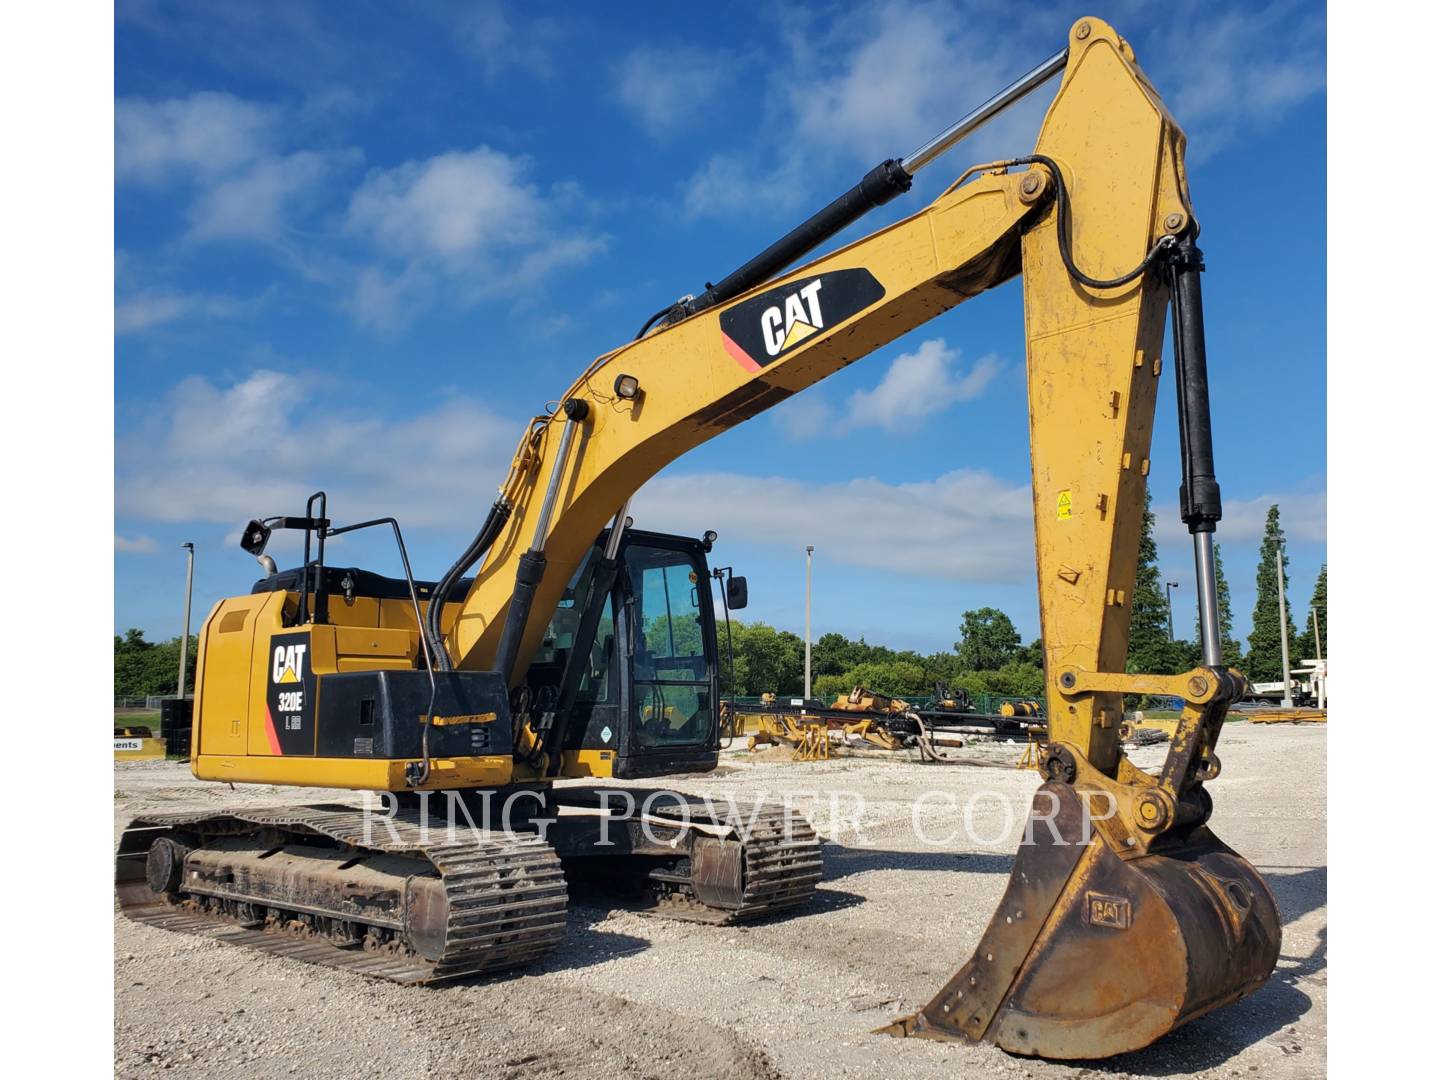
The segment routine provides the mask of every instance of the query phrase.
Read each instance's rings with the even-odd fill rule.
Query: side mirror
[[[246,527],[240,541],[240,546],[248,553],[258,558],[264,551],[271,534],[271,529],[258,520],[251,520]]]
[[[726,588],[727,607],[732,610],[739,610],[745,608],[748,604],[748,585],[745,577],[732,575],[727,579]]]

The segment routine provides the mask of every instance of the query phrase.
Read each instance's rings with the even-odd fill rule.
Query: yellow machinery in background
[[[271,527],[305,531],[306,563],[214,608],[201,635],[191,765],[199,779],[386,792],[395,812],[381,820],[336,804],[142,816],[122,836],[116,882],[126,914],[180,930],[228,923],[230,940],[401,981],[425,982],[515,967],[562,946],[568,876],[636,877],[675,916],[722,922],[800,909],[813,895],[820,864],[814,833],[775,807],[683,817],[676,807],[606,811],[610,776],[658,776],[714,768],[719,735],[710,587],[701,543],[628,529],[629,498],[668,463],[992,287],[1022,278],[1032,480],[1049,731],[1028,833],[997,911],[970,959],[924,1009],[889,1026],[890,1034],[994,1043],[1013,1053],[1076,1060],[1131,1051],[1262,986],[1277,960],[1281,933],[1273,897],[1257,871],[1208,831],[1221,721],[1244,681],[1220,662],[1212,539],[1222,509],[1213,467],[1196,221],[1184,165],[1185,138],[1119,33],[1096,17],[1075,22],[1063,50],[910,156],[881,163],[854,188],[715,286],[656,312],[634,340],[596,359],[525,432],[491,515],[450,572],[432,585],[384,579],[324,566],[324,539],[361,527],[400,528],[390,519],[336,527],[317,494],[303,517],[253,522],[243,546],[258,557]],[[1168,311],[1174,327],[1182,461],[1181,514],[1195,540],[1204,664],[1182,675],[1127,674],[1124,666]],[[908,190],[912,177],[975,128],[1057,75],[1060,80],[1032,153],[969,167],[925,209],[796,268],[792,264],[870,210]],[[450,791],[470,807],[522,801],[553,822],[548,833],[529,820],[462,845],[427,835],[429,796]],[[1184,707],[1158,776],[1134,768],[1119,742],[1125,694],[1177,696]],[[607,823],[625,834],[621,847],[598,847]],[[651,847],[639,826],[658,822],[664,835]]]

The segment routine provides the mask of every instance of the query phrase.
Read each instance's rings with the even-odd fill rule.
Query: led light
[[[708,530],[702,535],[706,544],[713,544],[718,538],[718,534],[713,530]]]
[[[622,374],[616,377],[614,384],[614,391],[621,399],[632,400],[638,397],[640,390],[638,379],[632,375]]]

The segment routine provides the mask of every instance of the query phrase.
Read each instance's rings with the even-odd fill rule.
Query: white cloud
[[[232,317],[248,307],[246,303],[234,298],[220,295],[161,289],[147,289],[126,295],[117,300],[115,314],[115,333],[124,335],[151,330],[168,324],[194,319],[215,319]]]
[[[774,421],[786,436],[798,442],[822,436],[842,435],[859,428],[874,427],[897,433],[915,428],[928,416],[981,396],[1005,366],[994,354],[983,356],[967,370],[961,370],[961,350],[949,347],[942,337],[924,341],[913,351],[896,356],[877,385],[851,393],[843,409],[837,409],[819,395],[801,395],[784,404]]]
[[[224,93],[202,92],[185,97],[156,102],[134,97],[118,99],[115,111],[116,136],[115,167],[117,180],[157,187],[178,178],[217,176],[250,162],[269,152],[277,119],[275,110]]]
[[[731,151],[711,157],[681,188],[686,216],[730,217],[762,211],[776,213],[815,203],[817,183],[907,152],[1035,63],[1025,44],[1016,41],[1011,20],[1003,30],[976,29],[973,11],[961,11],[946,3],[905,1],[808,11],[796,9],[778,13],[775,55],[753,125],[756,135],[743,152]],[[976,160],[1029,150],[1045,104],[1032,100],[1004,115],[973,140],[965,155]]]
[[[791,86],[790,99],[799,128],[813,145],[832,148],[842,145],[847,153],[871,162],[906,151],[943,128],[971,106],[980,103],[1034,62],[1028,62],[1006,33],[976,33],[972,20],[947,4],[894,2],[856,8],[834,25],[824,47],[806,55],[802,78]]]
[[[153,554],[159,549],[155,539],[144,535],[128,538],[116,533],[114,537],[114,546],[117,553],[128,554]]]
[[[208,92],[168,100],[122,99],[116,107],[116,183],[154,189],[187,188],[185,217],[189,224],[184,238],[194,243],[238,240],[276,242],[282,239],[295,215],[297,204],[337,167],[360,158],[357,150],[282,152],[278,145],[281,128],[295,121],[287,109],[243,100],[228,94]]]
[[[804,178],[804,159],[799,156],[786,156],[775,166],[736,154],[714,154],[681,185],[683,213],[687,218],[730,217],[760,212],[767,215],[796,210],[809,193]]]
[[[454,24],[456,40],[465,52],[479,61],[485,80],[493,81],[512,70],[518,70],[536,77],[549,77],[554,71],[553,50],[563,31],[555,20],[537,15],[532,8],[518,24],[498,0],[485,0],[466,6]]]
[[[1225,495],[1222,477],[1222,495],[1223,515],[1216,532],[1217,541],[1225,545],[1240,541],[1258,542],[1263,535],[1268,509],[1272,504],[1280,507],[1280,524],[1290,542],[1325,544],[1327,537],[1327,495],[1326,491],[1294,492],[1283,494],[1264,494],[1243,500]],[[1190,543],[1188,530],[1179,517],[1178,502],[1171,501],[1163,505],[1157,502],[1154,507],[1156,518],[1156,536],[1157,540]]]
[[[454,259],[535,240],[547,215],[544,201],[535,187],[522,181],[524,162],[485,146],[466,152],[453,152],[371,173],[351,198],[347,225],[353,231],[370,235],[382,248],[399,255]]]
[[[561,267],[585,261],[603,246],[604,240],[566,221],[566,213],[576,196],[569,186],[548,195],[526,180],[527,162],[482,145],[470,151],[452,152],[371,173],[352,196],[346,221],[347,232],[369,239],[392,263],[368,268],[359,276],[351,303],[358,317],[377,326],[401,322],[431,292],[426,286],[435,273],[450,278],[462,303],[524,289]]]
[[[816,9],[790,8],[775,11],[774,50],[751,121],[755,136],[742,148],[726,149],[699,168],[680,189],[687,216],[737,217],[760,210],[785,211],[835,192],[815,189],[817,183],[910,151],[987,99],[1055,49],[1074,17],[1074,9],[1049,5],[1009,5],[941,0],[891,0]],[[1190,139],[1190,160],[1201,161],[1242,131],[1269,127],[1324,88],[1324,8],[1297,0],[1219,9],[1214,3],[1180,0],[1159,10],[1136,1],[1113,16]],[[938,173],[957,174],[965,165],[1030,151],[1058,84],[1054,80],[968,138]]]
[[[1289,111],[1325,89],[1325,9],[1292,0],[1279,0],[1269,4],[1244,6],[1228,11],[1216,11],[1212,4],[1192,3],[1176,5],[1144,44],[1140,59],[1190,140],[1186,158],[1200,162],[1247,130],[1265,129],[1280,121]]]
[[[894,431],[902,430],[924,416],[944,410],[954,404],[972,400],[981,395],[1003,366],[994,354],[980,358],[966,373],[959,370],[960,350],[950,348],[942,338],[926,340],[914,351],[896,357],[879,384],[872,389],[856,391],[849,399],[847,411],[849,427],[875,426]]]
[[[337,405],[325,383],[317,377],[258,369],[239,382],[224,387],[196,375],[173,389],[149,426],[117,441],[116,513],[130,520],[238,524],[257,514],[297,513],[312,490],[327,489],[333,514],[346,521],[394,514],[405,528],[464,525],[467,510],[482,516],[521,433],[515,421],[500,418],[469,398],[457,397],[391,421]]]
[[[329,170],[330,164],[325,155],[304,151],[288,155],[267,157],[220,181],[203,193],[190,208],[188,238],[194,241],[247,239],[260,240],[277,240],[284,231],[295,201],[316,186]]]
[[[723,527],[726,538],[793,548],[815,541],[817,523],[823,523],[827,559],[926,578],[982,582],[1028,582],[1034,574],[1032,501],[1029,485],[1012,485],[983,470],[962,469],[916,483],[892,484],[871,477],[828,483],[813,483],[782,477],[761,477],[722,473],[657,476],[640,491],[633,505],[638,526],[697,535],[706,528]],[[903,524],[877,528],[883,522]]]
[[[650,134],[658,136],[695,124],[726,80],[735,77],[734,60],[722,53],[714,53],[690,46],[640,46],[628,53],[619,64],[616,93],[621,103],[632,112]]]

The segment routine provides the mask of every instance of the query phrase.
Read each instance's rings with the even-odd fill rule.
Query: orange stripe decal
[[[267,702],[265,713],[265,728],[271,754],[276,755],[281,755],[282,751],[271,713]]]
[[[751,372],[759,372],[761,368],[741,347],[722,331],[721,335],[723,344],[726,350],[742,367]]]

